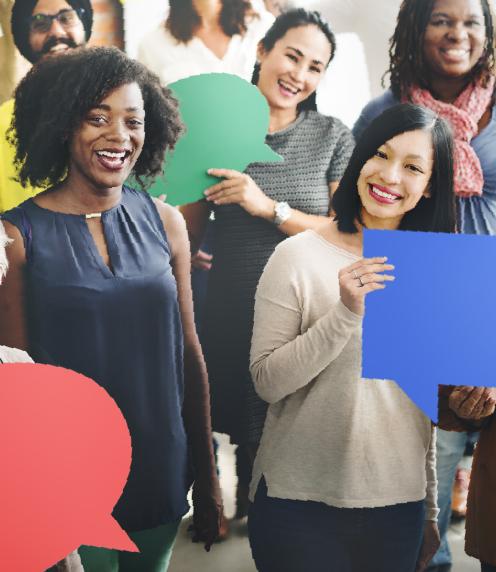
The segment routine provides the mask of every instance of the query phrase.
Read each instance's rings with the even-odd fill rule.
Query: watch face
[[[280,202],[276,204],[274,209],[275,213],[275,217],[274,220],[275,224],[279,225],[286,221],[290,217],[291,213],[291,209],[287,202]]]

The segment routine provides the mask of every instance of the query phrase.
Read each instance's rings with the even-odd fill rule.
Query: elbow
[[[273,404],[279,401],[283,396],[276,389],[271,381],[270,375],[266,370],[263,362],[253,363],[250,368],[252,380],[257,393],[261,399],[269,404]]]

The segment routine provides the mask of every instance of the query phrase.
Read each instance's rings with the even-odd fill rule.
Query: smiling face
[[[74,132],[70,141],[70,158],[68,182],[88,185],[95,189],[109,189],[121,186],[128,177],[142,150],[145,138],[145,116],[143,99],[138,83],[124,85],[115,89],[93,109],[89,110],[78,129]]]
[[[85,31],[81,20],[70,4],[63,0],[39,0],[35,6],[32,15],[35,19],[31,23],[29,34],[29,42],[33,55],[33,61],[37,61],[44,56],[50,55],[83,45],[85,42]],[[42,19],[42,15],[53,16],[57,14],[61,15],[59,20],[52,20],[47,30],[44,29],[40,22],[36,18]]]
[[[429,22],[425,30],[423,52],[426,65],[431,75],[437,75],[443,78],[462,78],[468,74],[483,55],[486,38],[486,34],[483,11],[479,0],[436,0],[431,15]]]
[[[403,133],[389,140],[378,149],[373,157],[368,160],[362,168],[357,183],[357,187],[362,206],[362,219],[368,228],[398,228],[404,215],[415,207],[422,197],[429,197],[429,184],[433,167],[433,155],[432,140],[430,132],[422,130],[416,130]]]
[[[328,39],[318,27],[313,25],[307,25],[288,30],[285,35],[276,42],[271,50],[267,52],[259,46],[258,56],[260,63],[260,71],[258,83],[258,87],[268,101],[271,110],[280,109],[296,110],[297,105],[306,99],[315,91],[331,57],[331,46]]]

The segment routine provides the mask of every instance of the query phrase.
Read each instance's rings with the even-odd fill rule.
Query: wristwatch
[[[274,217],[273,221],[276,226],[281,225],[289,219],[291,215],[291,208],[287,202],[276,202],[274,206]]]

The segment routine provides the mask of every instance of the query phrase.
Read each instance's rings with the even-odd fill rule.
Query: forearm
[[[272,336],[268,319],[272,323],[279,324],[277,317],[266,307],[272,303],[259,298],[256,305],[251,357],[251,372],[257,393],[267,402],[274,403],[304,387],[314,379],[339,356],[354,332],[360,327],[362,318],[348,310],[340,301],[304,333],[283,341]],[[281,331],[285,326],[281,325]]]
[[[327,222],[329,222],[329,217],[327,216],[308,214],[296,209],[291,208],[289,218],[283,223],[277,226],[280,231],[289,236],[294,235],[309,229],[317,229]],[[266,197],[266,204],[263,209],[260,210],[258,216],[271,223],[274,223],[276,201],[273,200]]]
[[[278,227],[282,232],[289,236],[294,235],[309,229],[315,230],[329,222],[329,217],[309,214],[303,212],[295,209],[291,209],[291,214],[290,218]]]
[[[437,521],[439,510],[437,503],[437,483],[436,460],[436,430],[433,426],[432,431],[430,445],[426,457],[426,505],[426,520]]]
[[[195,254],[199,249],[202,243],[210,213],[210,206],[204,201],[198,201],[198,202],[180,206],[179,209],[186,223],[190,244],[191,254]]]
[[[216,473],[213,449],[210,413],[210,399],[206,366],[198,343],[184,347],[184,390],[183,418],[195,468],[195,478],[210,479],[215,478]]]

